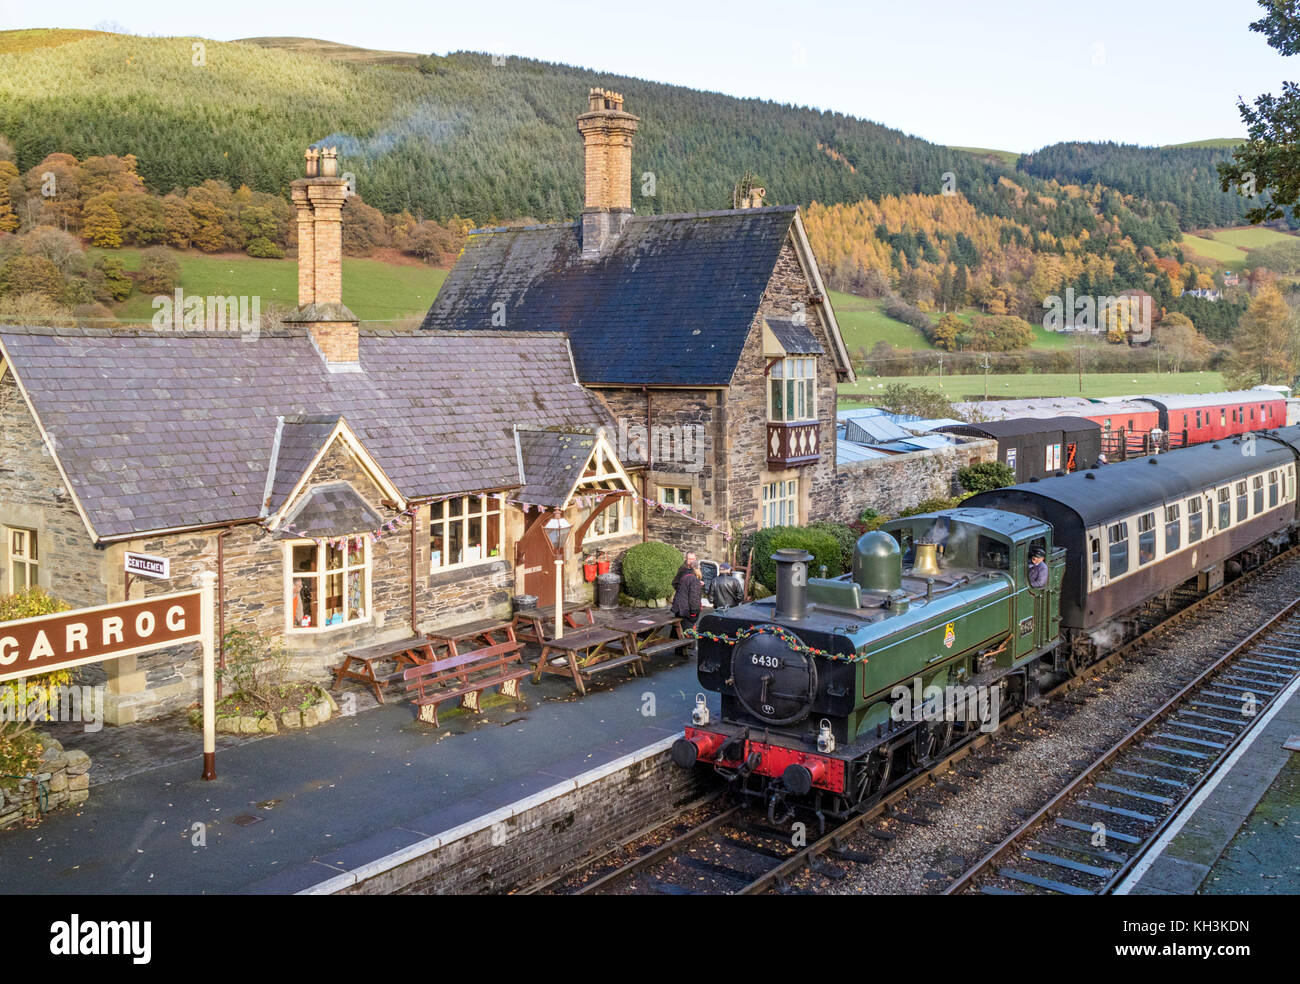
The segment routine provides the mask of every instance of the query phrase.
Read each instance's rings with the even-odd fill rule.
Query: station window
[[[659,486],[659,500],[662,504],[679,508],[691,508],[691,487]]]
[[[1248,495],[1247,493],[1248,485],[1246,481],[1239,481],[1236,485],[1236,519],[1238,523],[1244,522],[1248,517]]]
[[[37,532],[25,529],[10,528],[6,538],[8,545],[8,592],[17,593],[38,585],[39,546]]]
[[[1180,504],[1167,505],[1165,511],[1165,530],[1166,536],[1165,551],[1167,556],[1180,548],[1180,536],[1181,532],[1180,513]]]
[[[1108,530],[1109,552],[1109,573],[1111,578],[1119,577],[1128,571],[1128,522],[1121,522],[1110,526]]]
[[[769,375],[769,421],[778,422],[809,421],[817,419],[816,358],[786,358],[773,365]]]
[[[1156,531],[1155,512],[1140,515],[1137,521],[1139,560],[1139,566],[1144,565],[1155,559],[1156,545]]]
[[[1264,481],[1262,475],[1253,476],[1253,497],[1254,501],[1253,508],[1255,514],[1258,515],[1264,511]]]
[[[1219,512],[1218,519],[1218,524],[1220,529],[1227,529],[1231,524],[1231,489],[1226,486],[1218,490],[1218,508]]]
[[[586,539],[591,540],[633,532],[637,527],[638,512],[634,498],[629,495],[621,497],[596,515]]]
[[[1275,470],[1269,472],[1268,478],[1269,488],[1269,504],[1270,508],[1276,507],[1278,503],[1278,472]]]
[[[430,573],[480,561],[500,554],[501,545],[501,502],[499,497],[474,495],[434,502],[431,506],[430,537]]]
[[[1201,538],[1203,530],[1202,499],[1198,496],[1187,500],[1188,524],[1188,544],[1199,542]]]
[[[793,479],[765,484],[763,488],[763,527],[792,526],[798,524],[798,481]]]
[[[292,631],[312,631],[332,628],[367,620],[370,606],[370,554],[368,536],[360,536],[332,542],[301,542],[288,545],[286,559],[290,569],[286,573],[286,619]]]

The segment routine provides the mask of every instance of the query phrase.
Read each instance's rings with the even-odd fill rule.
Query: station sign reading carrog
[[[152,650],[172,644],[202,640],[202,595],[200,591],[169,594],[148,599],[0,623],[0,681]]]

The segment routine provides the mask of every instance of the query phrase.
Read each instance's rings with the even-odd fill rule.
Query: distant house
[[[1197,288],[1195,289],[1183,289],[1181,296],[1191,296],[1213,302],[1221,299],[1222,295],[1219,290],[1210,288]]]
[[[1239,286],[1240,281],[1239,274],[1230,272],[1224,274],[1223,282],[1225,287],[1234,287]]]
[[[639,120],[623,110],[622,95],[594,88],[577,126],[585,142],[586,206],[579,221],[535,227],[475,230],[422,324],[427,333],[567,331],[581,383],[600,394],[616,419],[615,443],[623,460],[644,466],[641,490],[646,535],[720,557],[728,548],[726,533],[827,518],[836,507],[836,384],[855,377],[797,208],[790,206],[638,216],[631,207],[631,146]],[[672,514],[680,509],[694,514],[695,524]]]

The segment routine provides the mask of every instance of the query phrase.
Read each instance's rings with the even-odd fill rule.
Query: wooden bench
[[[535,608],[521,610],[515,613],[512,622],[517,638],[539,644],[545,643],[547,637],[547,627],[554,628],[554,605],[549,608],[541,606]],[[593,625],[595,621],[592,604],[588,602],[571,602],[564,605],[563,621],[567,627],[577,629]]]
[[[408,668],[403,673],[407,692],[415,694],[413,702],[418,708],[417,715],[419,720],[438,726],[438,705],[454,698],[460,698],[462,707],[475,713],[481,712],[479,696],[484,689],[499,685],[501,694],[517,701],[522,700],[518,682],[533,671],[521,662],[522,645],[517,642],[505,642],[469,652],[451,656]]]
[[[413,636],[390,643],[382,643],[356,650],[344,651],[343,662],[333,670],[331,689],[337,690],[344,679],[352,679],[372,688],[379,703],[386,703],[382,690],[384,686],[394,684],[401,679],[406,665],[418,665],[433,658],[433,653],[428,639],[420,636]],[[386,662],[396,663],[399,668],[393,672],[377,673],[375,665]]]

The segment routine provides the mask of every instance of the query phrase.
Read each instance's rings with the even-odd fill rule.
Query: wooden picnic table
[[[514,615],[512,621],[517,634],[516,638],[541,644],[546,640],[548,634],[546,629],[547,623],[554,629],[554,605],[547,608],[539,607],[517,611]],[[595,625],[593,606],[590,602],[572,602],[564,605],[564,622],[568,627],[576,629]]]
[[[643,670],[643,660],[662,652],[681,651],[690,647],[694,640],[686,637],[681,618],[665,612],[634,615],[606,623],[607,627],[625,634],[624,652],[637,655],[637,670]]]
[[[640,653],[627,653],[609,648],[611,643],[626,642],[626,633],[590,624],[558,638],[543,640],[541,654],[534,669],[533,683],[539,682],[543,672],[570,676],[579,694],[586,695],[583,677],[589,677],[592,673],[622,665],[640,663]]]
[[[344,679],[356,680],[372,688],[379,703],[386,703],[381,687],[401,679],[406,667],[419,665],[434,659],[434,652],[429,639],[421,636],[412,636],[387,643],[381,643],[359,649],[344,651],[344,661],[333,670],[331,689],[337,690]],[[375,664],[384,662],[395,662],[399,668],[394,672],[382,675],[375,672]]]
[[[513,620],[484,619],[428,633],[427,638],[433,649],[445,649],[448,656],[455,657],[462,651],[490,647],[507,642],[512,643],[517,642]]]

